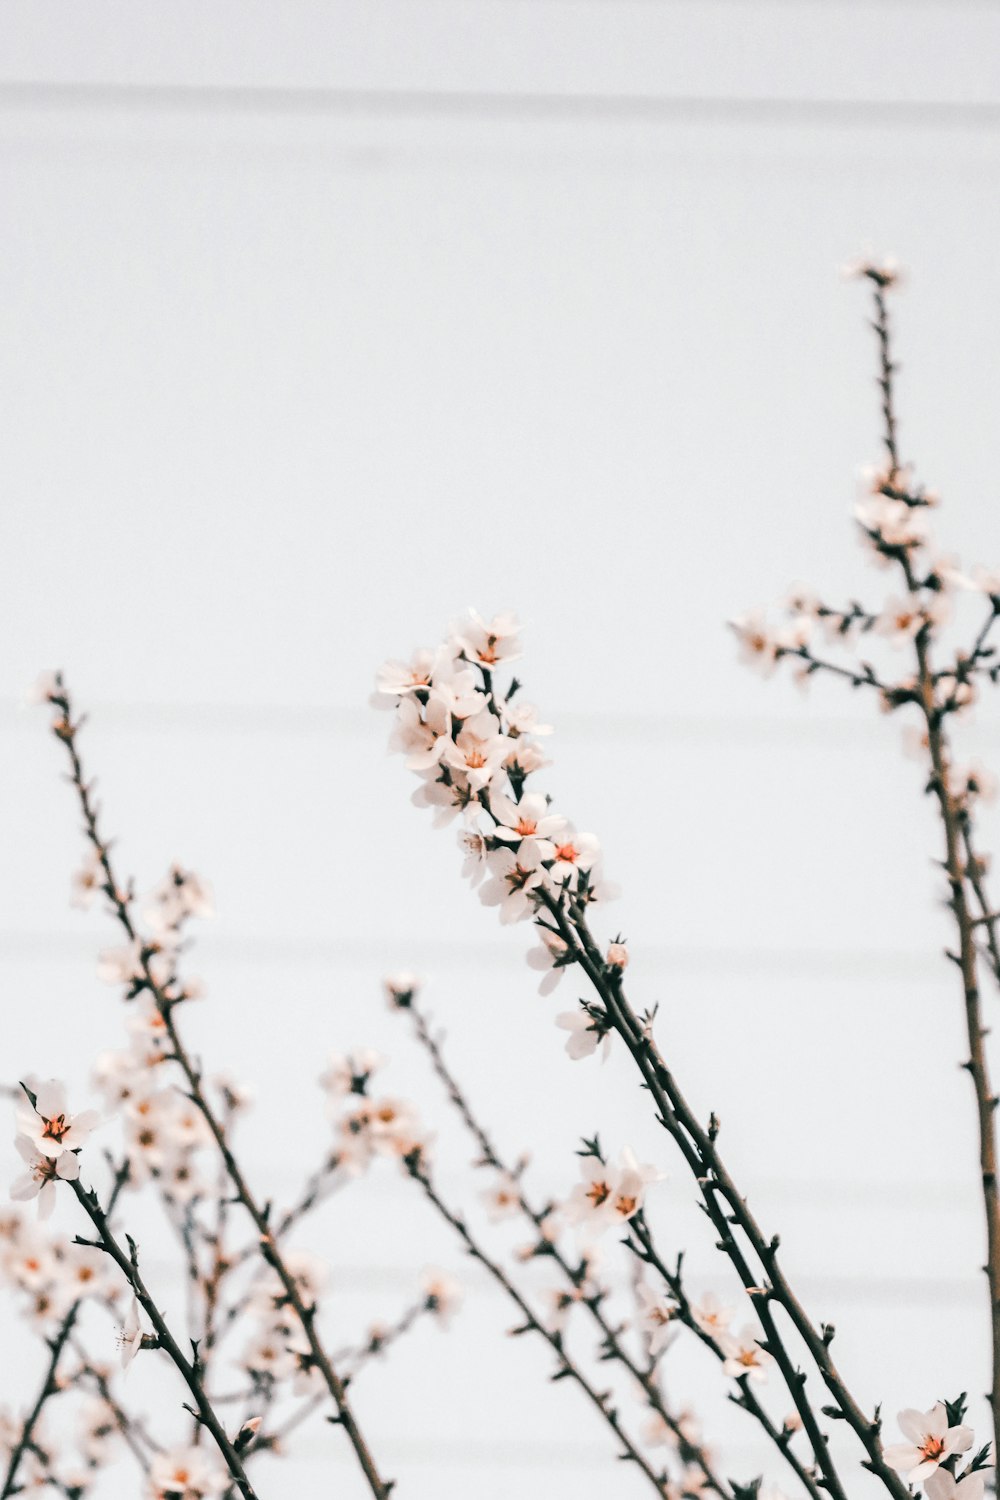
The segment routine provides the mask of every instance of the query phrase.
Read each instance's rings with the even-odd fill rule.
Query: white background
[[[938,833],[895,722],[834,687],[762,684],[739,669],[724,620],[806,578],[836,600],[885,587],[865,566],[849,520],[858,467],[879,454],[865,293],[838,280],[838,266],[866,249],[898,253],[912,273],[899,309],[904,450],[943,494],[942,543],[972,561],[1000,559],[996,474],[1000,121],[1000,9],[993,5],[801,0],[448,0],[149,5],[6,0],[0,11],[0,259],[4,637],[2,673],[4,1077],[55,1072],[83,1092],[92,1056],[120,1041],[119,1001],[91,976],[106,924],[67,910],[77,819],[42,715],[18,711],[20,692],[42,666],[61,666],[93,717],[85,742],[123,863],[147,887],[178,857],[213,880],[220,912],[197,954],[210,996],[190,1022],[209,1066],[228,1061],[255,1085],[260,1105],[247,1137],[261,1191],[287,1199],[323,1141],[315,1076],[330,1048],[369,1043],[395,1054],[392,1082],[445,1126],[432,1079],[379,996],[386,969],[417,968],[464,1077],[511,1154],[530,1146],[539,1193],[567,1191],[580,1133],[657,1152],[670,1173],[657,1216],[668,1248],[691,1240],[694,1287],[726,1286],[682,1176],[623,1063],[569,1065],[549,1002],[535,996],[523,930],[502,931],[459,884],[453,840],[416,811],[366,696],[377,663],[437,638],[466,604],[521,613],[528,651],[518,673],[557,730],[548,782],[560,809],[600,834],[624,899],[607,920],[631,939],[636,1001],[661,1004],[660,1037],[701,1112],[721,1111],[727,1155],[815,1317],[835,1320],[842,1368],[866,1404],[920,1405],[988,1382],[972,1110],[934,870]],[[406,1186],[385,1173],[339,1202],[302,1240],[333,1264],[338,1339],[401,1307],[424,1259],[462,1269],[467,1311],[447,1339],[428,1327],[357,1387],[357,1406],[402,1500],[641,1493],[570,1387],[546,1387],[546,1352],[501,1339],[510,1317]],[[747,1477],[771,1462],[697,1350],[678,1353],[678,1390],[702,1392],[724,1472]],[[320,1424],[303,1437],[293,1469],[260,1468],[261,1494],[363,1494],[340,1434]],[[449,1192],[473,1201],[461,1146],[442,1150]],[[27,1401],[35,1376],[6,1372],[3,1399]],[[172,1272],[158,1243],[147,1251],[169,1305]],[[983,711],[973,744],[996,750],[995,716]],[[137,1493],[124,1464],[109,1494]]]

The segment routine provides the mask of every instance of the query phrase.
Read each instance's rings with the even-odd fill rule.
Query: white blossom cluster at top
[[[599,840],[594,834],[577,830],[566,816],[554,810],[547,795],[526,788],[529,779],[548,764],[541,742],[553,728],[539,721],[536,707],[521,701],[516,678],[501,687],[496,678],[521,656],[520,628],[515,615],[501,614],[488,621],[471,609],[438,648],[416,650],[409,662],[390,660],[379,669],[374,703],[396,710],[389,748],[405,756],[405,764],[421,781],[412,798],[415,805],[432,808],[436,826],[460,821],[458,840],[464,859],[462,872],[487,906],[496,907],[503,924],[529,920],[570,902],[580,910],[616,898],[619,890],[604,878]],[[539,928],[541,946],[529,955],[529,964],[545,974],[539,990],[549,994],[574,956],[566,941],[546,926]],[[606,1037],[585,1009],[559,1016],[556,1023],[571,1033],[566,1048],[574,1058],[591,1054]],[[624,968],[627,958],[623,943],[612,943],[606,961]]]

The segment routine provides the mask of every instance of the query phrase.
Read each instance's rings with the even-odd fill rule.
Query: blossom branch
[[[998,1101],[989,1078],[978,978],[974,920],[967,885],[969,866],[975,864],[966,817],[950,787],[951,751],[945,726],[947,714],[937,699],[930,655],[931,625],[925,620],[914,637],[920,709],[925,723],[931,772],[930,788],[937,802],[945,841],[945,868],[950,894],[949,904],[957,929],[958,953],[952,955],[961,973],[969,1058],[964,1065],[972,1080],[975,1097],[979,1145],[979,1163],[987,1236],[987,1260],[985,1268],[989,1289],[992,1350],[992,1377],[989,1395],[995,1438],[1000,1437],[1000,1196],[995,1115]],[[872,274],[875,315],[873,325],[878,342],[884,428],[883,439],[889,458],[891,484],[901,474],[894,403],[894,366],[885,282]],[[919,589],[909,547],[891,549],[912,595]],[[996,612],[996,605],[978,639],[972,657],[979,657]],[[977,875],[972,876],[973,899],[979,898],[984,915],[990,916],[982,889],[976,890]],[[991,920],[987,925],[997,948]]]
[[[375,1500],[388,1500],[392,1483],[383,1480],[349,1403],[345,1389],[324,1348],[315,1325],[316,1306],[306,1304],[284,1260],[269,1224],[269,1206],[264,1210],[252,1194],[228,1142],[226,1131],[203,1090],[201,1075],[180,1038],[175,1012],[184,992],[174,993],[154,973],[152,962],[157,949],[141,940],[131,916],[131,891],[123,891],[115,877],[110,856],[110,846],[100,833],[97,808],[80,758],[77,739],[82,720],[74,721],[70,697],[61,678],[57,676],[47,699],[57,711],[52,730],[67,749],[71,765],[70,780],[76,792],[83,816],[85,832],[105,878],[103,888],[113,913],[135,950],[138,968],[132,992],[149,991],[163,1022],[173,1057],[185,1076],[190,1098],[200,1112],[219,1151],[234,1192],[251,1219],[258,1236],[261,1256],[277,1275],[307,1339],[311,1364],[319,1371],[337,1410],[333,1420],[344,1428]]]
[[[651,1016],[640,1021],[626,1000],[621,975],[628,954],[617,940],[604,960],[589,930],[586,913],[591,904],[613,893],[600,874],[598,841],[590,834],[577,834],[543,794],[523,792],[526,779],[546,762],[534,737],[549,730],[536,724],[533,707],[512,703],[516,680],[505,696],[493,690],[495,667],[519,654],[516,620],[503,615],[488,623],[471,611],[440,650],[417,652],[410,663],[388,662],[378,674],[378,694],[395,702],[397,718],[391,742],[423,782],[413,801],[434,808],[439,822],[459,813],[467,826],[459,840],[466,853],[465,870],[485,904],[498,907],[502,922],[531,920],[542,930],[544,951],[537,966],[551,970],[542,987],[544,994],[566,966],[577,963],[589,977],[600,1003],[583,1004],[582,1013],[557,1018],[571,1034],[567,1049],[573,1057],[584,1057],[614,1031],[621,1037],[656,1105],[658,1119],[677,1144],[697,1184],[721,1248],[756,1304],[764,1332],[763,1348],[776,1359],[811,1444],[822,1486],[836,1500],[843,1500],[844,1489],[800,1371],[786,1349],[771,1304],[782,1307],[810,1355],[834,1401],[822,1414],[847,1421],[864,1445],[865,1461],[896,1500],[906,1500],[908,1490],[881,1452],[879,1416],[869,1417],[851,1395],[829,1354],[832,1327],[816,1328],[793,1292],[777,1257],[778,1239],[765,1236],[724,1165],[716,1144],[717,1121],[703,1128],[651,1038]],[[623,1217],[629,1218],[640,1202],[630,1188]],[[740,1360],[754,1358],[752,1349],[739,1349]]]
[[[346,1369],[346,1378],[353,1382],[361,1371],[374,1359],[381,1356],[407,1334],[423,1315],[434,1312],[436,1307],[433,1295],[426,1294],[406,1308],[395,1322],[383,1328],[371,1331],[365,1343],[338,1351],[336,1358],[339,1366]],[[320,1394],[307,1397],[278,1427],[269,1432],[262,1428],[249,1443],[245,1453],[248,1458],[261,1450],[279,1451],[287,1437],[300,1426],[323,1404],[325,1397]]]

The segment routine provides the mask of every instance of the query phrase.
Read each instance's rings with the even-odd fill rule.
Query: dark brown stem
[[[256,1500],[256,1494],[245,1472],[241,1459],[209,1401],[194,1363],[184,1355],[146,1286],[140,1272],[134,1245],[128,1254],[118,1242],[95,1194],[76,1181],[70,1184],[78,1201],[97,1232],[99,1246],[120,1268],[136,1298],[154,1328],[159,1347],[165,1351],[186,1384],[194,1401],[199,1420],[208,1430],[225,1462],[234,1483],[246,1500]]]
[[[32,1437],[46,1402],[62,1389],[57,1377],[59,1363],[77,1319],[83,1299],[78,1299],[67,1311],[55,1335],[49,1342],[50,1358],[37,1399],[23,1426],[18,1442],[12,1451],[0,1500],[16,1492],[15,1482],[18,1468],[25,1452],[32,1447]],[[112,1171],[112,1181],[108,1199],[107,1216],[111,1217],[122,1190],[129,1177],[129,1164],[127,1156],[116,1169],[109,1154],[108,1161]],[[19,1101],[24,1096],[20,1088],[12,1092]]]
[[[396,1322],[379,1335],[372,1335],[366,1343],[357,1347],[339,1351],[336,1357],[339,1367],[348,1369],[348,1377],[352,1382],[368,1363],[385,1352],[409,1331],[421,1316],[432,1310],[428,1297],[423,1297],[407,1309]],[[283,1441],[312,1415],[326,1398],[314,1395],[307,1398],[284,1421],[281,1425],[270,1432],[260,1431],[245,1451],[247,1458],[262,1450],[280,1450]],[[246,1393],[239,1393],[240,1399]]]
[[[995,911],[989,899],[985,884],[985,876],[980,859],[974,847],[971,817],[966,810],[962,820],[962,836],[966,859],[965,872],[974,895],[979,914],[972,924],[976,928],[982,927],[986,936],[986,959],[996,981],[1000,984],[1000,941],[998,937],[997,925],[1000,920],[1000,914]]]
[[[652,1038],[650,1023],[641,1023],[625,997],[620,971],[610,972],[605,965],[580,907],[565,907],[550,899],[547,904],[563,938],[571,947],[606,1008],[609,1019],[638,1066],[658,1110],[658,1119],[679,1147],[697,1183],[708,1215],[719,1235],[719,1243],[754,1299],[766,1337],[766,1347],[778,1362],[811,1443],[825,1489],[837,1500],[844,1500],[844,1491],[805,1389],[805,1379],[788,1356],[770,1310],[772,1301],[782,1307],[806,1346],[841,1416],[857,1434],[867,1454],[866,1465],[879,1477],[896,1500],[907,1500],[910,1490],[882,1458],[879,1420],[867,1416],[850,1392],[830,1356],[829,1337],[815,1327],[792,1290],[778,1259],[778,1238],[765,1236],[724,1164],[716,1144],[717,1128],[714,1122],[706,1129],[692,1110]],[[754,1273],[731,1231],[739,1227],[767,1279]]]
[[[945,728],[946,716],[935,696],[935,678],[930,657],[930,626],[925,624],[915,637],[920,709],[926,726],[931,771],[930,788],[936,800],[944,833],[946,874],[958,941],[958,953],[953,955],[961,976],[969,1057],[964,1065],[972,1080],[976,1104],[981,1185],[986,1225],[987,1247],[986,1275],[989,1289],[992,1356],[990,1402],[995,1442],[1000,1436],[1000,1192],[995,1125],[997,1103],[988,1072],[977,965],[973,903],[978,899],[987,924],[992,955],[997,952],[992,920],[972,849],[966,811],[954,799],[948,785],[952,756]],[[887,303],[882,284],[874,283],[875,326],[880,365],[879,384],[883,394],[884,439],[894,478],[900,466],[894,403],[894,366]],[[910,593],[919,589],[909,551],[903,548],[895,554]],[[992,615],[975,643],[973,658],[982,652]]]
[[[679,1263],[672,1268],[663,1260],[656,1247],[644,1214],[640,1211],[627,1225],[629,1246],[638,1257],[657,1271],[667,1286],[676,1305],[678,1318],[721,1363],[726,1356],[710,1333],[699,1325],[684,1286]],[[791,1446],[794,1432],[787,1427],[777,1428],[754,1392],[748,1375],[738,1377],[736,1382],[740,1395],[730,1395],[730,1400],[755,1419],[786,1460],[813,1500],[824,1500],[814,1472],[802,1462]]]
[[[965,840],[962,833],[963,815],[948,790],[948,774],[951,758],[941,718],[935,706],[929,667],[927,642],[922,632],[916,642],[923,706],[933,773],[932,788],[938,804],[945,840],[945,866],[950,892],[949,905],[956,924],[958,943],[957,963],[961,974],[969,1058],[963,1065],[971,1077],[975,1096],[979,1147],[979,1166],[987,1236],[986,1273],[989,1291],[992,1344],[992,1380],[989,1395],[995,1438],[1000,1432],[1000,1197],[995,1126],[995,1113],[998,1101],[991,1084],[985,1048],[986,1029],[983,1022],[978,980],[975,929],[966,882]]]

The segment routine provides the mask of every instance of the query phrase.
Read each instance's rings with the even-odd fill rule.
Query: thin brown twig
[[[698,1323],[683,1283],[680,1263],[672,1267],[665,1262],[656,1247],[653,1236],[641,1209],[626,1225],[629,1246],[640,1259],[657,1271],[669,1289],[677,1308],[677,1317],[721,1363],[726,1356],[711,1334]],[[788,1463],[813,1500],[822,1500],[822,1492],[814,1471],[803,1463],[791,1445],[795,1432],[787,1426],[779,1427],[774,1423],[754,1391],[748,1374],[736,1379],[739,1395],[730,1394],[729,1399],[755,1419]]]
[[[549,1345],[559,1361],[555,1379],[569,1378],[580,1388],[611,1429],[623,1449],[620,1457],[635,1464],[661,1496],[667,1496],[670,1487],[666,1475],[658,1474],[625,1430],[609,1392],[599,1392],[581,1368],[566,1351],[561,1335],[549,1328],[534,1312],[501,1265],[487,1254],[473,1236],[464,1219],[443,1201],[433,1183],[419,1147],[403,1160],[411,1177],[422,1189],[426,1198],[460,1238],[466,1250],[487,1272],[519,1310],[525,1322],[516,1332],[536,1331]]]
[[[24,1455],[32,1446],[32,1437],[46,1403],[63,1388],[58,1378],[58,1366],[71,1336],[84,1298],[79,1298],[71,1305],[52,1339],[48,1340],[50,1357],[37,1398],[24,1422],[17,1442],[12,1450],[0,1500],[5,1500],[16,1491],[17,1472]],[[129,1177],[130,1169],[127,1156],[116,1169],[109,1154],[107,1158],[112,1170],[112,1181],[108,1200],[107,1217],[111,1218],[121,1193]],[[23,1088],[19,1087],[11,1092],[19,1100],[23,1099]]]
[[[555,1242],[547,1237],[544,1227],[545,1213],[527,1198],[520,1180],[503,1162],[492,1139],[473,1111],[468,1098],[445,1059],[443,1051],[413,993],[409,992],[405,999],[397,999],[396,1008],[409,1013],[415,1033],[446,1093],[479,1149],[483,1164],[502,1173],[515,1183],[519,1210],[538,1232],[538,1252],[551,1258],[575,1292],[581,1293],[586,1280],[586,1264],[572,1265]],[[578,1299],[596,1323],[601,1335],[603,1356],[621,1364],[641,1387],[649,1405],[661,1418],[676,1440],[681,1459],[694,1465],[701,1471],[707,1487],[726,1500],[730,1493],[729,1486],[716,1472],[705,1449],[685,1435],[681,1420],[665,1400],[651,1370],[642,1366],[631,1355],[603,1310],[604,1293],[588,1294],[584,1292]]]
[[[17,1492],[16,1478],[21,1462],[27,1452],[33,1448],[34,1435],[44,1407],[50,1398],[62,1388],[58,1382],[57,1373],[59,1364],[74,1327],[81,1303],[77,1300],[69,1309],[54,1337],[49,1342],[50,1355],[37,1397],[22,1426],[21,1431],[10,1456],[0,1500],[6,1500]]]

